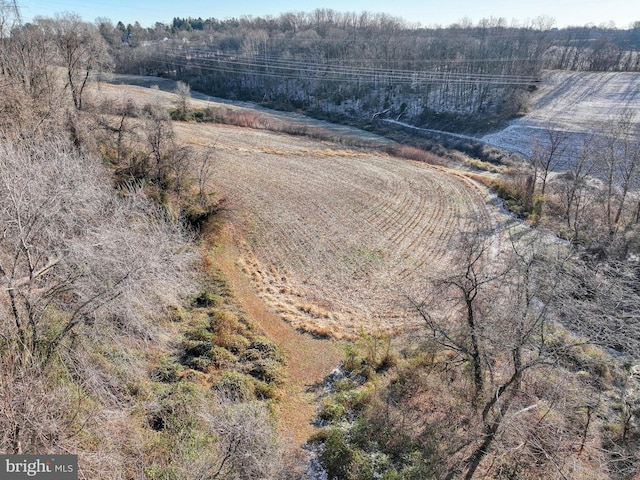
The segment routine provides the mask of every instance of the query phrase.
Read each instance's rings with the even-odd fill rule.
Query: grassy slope
[[[231,288],[234,303],[280,347],[286,358],[286,378],[283,399],[276,404],[284,428],[298,445],[303,443],[312,431],[310,421],[315,415],[317,402],[313,392],[315,387],[339,364],[343,356],[339,345],[334,341],[317,339],[301,333],[282,319],[256,290],[256,285],[247,273],[256,273],[246,267],[253,262],[239,245],[248,245],[240,222],[246,216],[244,211],[234,211],[231,220],[221,232],[207,239],[212,250],[215,267],[222,272]],[[454,182],[456,191],[465,196],[464,202],[447,197],[442,202],[464,203],[467,208],[478,209],[486,215],[484,204],[487,200],[483,193],[476,191],[471,183],[456,176],[454,172],[439,170],[426,170],[424,165],[400,162],[393,166],[393,160],[387,157],[349,152],[341,145],[299,137],[291,137],[259,130],[236,127],[189,123],[175,123],[178,142],[197,147],[214,148],[216,162],[223,164],[218,175],[225,175],[226,166],[245,158],[270,158],[291,156],[304,159],[311,158],[317,167],[321,169],[323,159],[351,162],[360,161],[374,165],[381,163],[383,170],[399,168],[400,181],[410,183],[413,176],[438,179],[434,184],[433,191],[440,191],[439,182]],[[100,98],[129,98],[140,104],[149,102],[168,108],[172,108],[176,97],[172,93],[138,86],[99,84],[96,89]],[[389,141],[380,138],[373,140],[370,134],[353,129],[333,133],[322,121],[306,127],[325,128],[350,144],[360,142],[373,146],[382,146]],[[212,101],[196,99],[189,101],[193,108],[222,108],[255,115],[256,113],[246,106],[222,105]],[[221,189],[224,182],[214,179],[214,186],[220,195],[226,195],[227,191]],[[278,124],[270,124],[270,114],[259,111],[260,118],[278,129]],[[302,121],[297,118],[281,118],[276,115],[276,121]],[[420,200],[421,210],[425,201],[431,201],[431,193]],[[241,210],[245,204],[234,203],[233,207]],[[279,209],[295,209],[297,205],[292,204]],[[414,213],[405,219],[413,225]],[[372,205],[372,214],[377,214],[376,206]],[[367,189],[369,185],[363,184],[357,187]],[[350,159],[354,155],[365,159]],[[314,196],[314,191],[308,191],[309,196]],[[446,245],[447,241],[435,240]],[[359,287],[367,288],[366,282]]]

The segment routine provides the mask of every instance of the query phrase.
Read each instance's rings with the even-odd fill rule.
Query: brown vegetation
[[[255,279],[263,296],[292,324],[320,335],[355,336],[361,328],[391,330],[409,326],[403,304],[403,294],[426,269],[437,269],[444,264],[461,215],[472,213],[487,219],[486,197],[466,180],[423,163],[404,162],[371,151],[341,148],[328,144],[323,147],[307,139],[266,134],[260,131],[242,130],[221,126],[190,124],[177,127],[179,134],[197,145],[215,145],[214,189],[225,192],[235,223],[246,229],[249,244],[244,259],[246,269]]]
[[[13,454],[78,453],[81,476],[88,478],[279,478],[283,471],[295,472],[300,463],[289,463],[266,400],[276,398],[282,379],[282,358],[276,346],[231,302],[223,279],[197,271],[197,248],[181,221],[183,215],[194,224],[207,222],[216,207],[207,185],[209,158],[192,155],[173,139],[169,114],[153,105],[139,109],[130,103],[88,111],[84,96],[90,65],[69,73],[65,81],[44,54],[21,63],[31,51],[23,46],[42,40],[41,47],[54,48],[51,34],[39,36],[42,27],[65,30],[65,35],[94,30],[93,26],[68,18],[43,21],[22,31],[17,24],[3,30],[12,10],[4,1],[0,6],[3,37],[0,54],[2,80],[14,96],[1,98],[0,107],[5,113],[0,130],[0,231],[0,308],[3,316],[0,343],[0,452]],[[90,58],[68,60],[76,67]],[[60,94],[67,88],[73,92],[68,98]]]
[[[303,478],[302,464],[282,439],[294,435],[297,447],[309,432],[317,388],[339,358],[335,342],[299,334],[300,328],[321,337],[358,339],[346,347],[342,370],[333,374],[330,394],[321,401],[320,459],[331,479],[509,478],[631,478],[638,475],[638,366],[612,361],[602,346],[632,355],[637,348],[637,242],[637,130],[629,117],[608,124],[599,142],[587,144],[566,175],[558,178],[551,172],[563,149],[564,136],[550,130],[548,146],[537,149],[530,170],[510,171],[492,185],[514,211],[534,224],[563,229],[571,244],[532,231],[493,209],[486,189],[430,152],[327,126],[313,130],[306,120],[192,100],[184,83],[171,95],[152,89],[138,90],[139,98],[107,96],[113,88],[87,89],[92,69],[109,62],[95,28],[72,16],[39,20],[23,28],[12,18],[12,5],[2,2],[1,80],[16,99],[1,98],[0,153],[0,313],[0,451],[10,453],[79,453],[81,474],[89,478],[205,478],[250,479]],[[202,239],[199,253],[184,223]],[[486,164],[469,160],[466,166],[487,169]]]

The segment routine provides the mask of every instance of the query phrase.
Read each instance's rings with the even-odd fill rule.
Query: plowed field
[[[503,130],[484,136],[482,140],[492,145],[527,156],[531,155],[535,145],[546,145],[548,138],[547,129],[552,128],[563,131],[572,142],[574,149],[579,150],[585,137],[601,131],[604,123],[619,120],[622,116],[631,114],[631,121],[640,123],[640,74],[636,72],[583,72],[551,71],[545,73],[540,87],[530,99],[530,111],[524,116],[514,121]]]
[[[395,158],[370,151],[346,149],[339,145],[249,129],[212,125],[180,124],[176,126],[179,137],[201,146],[215,145],[215,190],[230,200],[232,223],[244,230],[243,267],[252,277],[261,295],[274,310],[295,326],[318,334],[344,338],[354,337],[361,329],[392,332],[415,326],[417,321],[407,312],[406,295],[424,282],[427,276],[447,267],[450,248],[466,216],[490,218],[487,194],[465,177],[442,168]]]
[[[471,217],[499,222],[497,210],[490,203],[487,192],[457,171],[392,157],[376,151],[346,147],[341,144],[261,130],[212,124],[174,123],[178,141],[213,152],[215,172],[211,186],[216,194],[227,198],[236,239],[241,256],[240,266],[253,280],[255,287],[270,309],[297,328],[336,338],[353,338],[363,329],[367,331],[396,332],[417,326],[419,321],[407,305],[407,294],[415,295],[426,284],[425,279],[450,265],[451,249],[463,224]],[[148,102],[169,106],[176,102],[173,94],[149,88],[100,84],[100,97],[130,97],[139,103]],[[231,108],[261,115],[275,115],[281,120],[330,131],[338,127],[305,117],[269,112],[246,105],[231,105],[205,96],[190,103],[196,107]],[[361,139],[365,145],[382,146],[390,141],[350,127],[341,127],[334,133],[350,141]]]

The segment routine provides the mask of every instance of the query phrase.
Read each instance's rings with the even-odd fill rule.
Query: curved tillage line
[[[423,225],[428,222],[432,217],[429,211],[429,200],[427,196],[423,194],[414,195],[414,201],[411,207],[411,212],[405,222],[402,229],[391,239],[401,250],[411,251],[412,249],[417,248],[423,243],[429,244],[429,238],[421,238],[420,234],[424,229]]]
[[[285,136],[277,136],[277,146],[272,138],[244,130],[247,138],[237,139],[237,150],[231,143],[220,155],[216,181],[219,189],[237,198],[238,205],[252,212],[249,238],[257,264],[252,264],[253,274],[265,287],[265,297],[292,322],[298,326],[310,324],[340,326],[344,331],[356,333],[360,327],[385,329],[410,324],[398,299],[409,284],[446,265],[448,246],[457,231],[458,214],[476,207],[480,213],[486,208],[478,203],[479,196],[464,180],[437,169],[378,155],[341,156],[330,152],[323,154],[320,148]],[[314,314],[306,304],[323,305]]]
[[[410,260],[409,265],[398,265],[400,268],[398,273],[401,278],[408,278],[423,266],[427,257],[433,257],[434,246],[430,235],[424,235],[437,229],[441,211],[441,202],[430,202],[431,192],[435,187],[433,179],[421,174],[420,183],[420,188],[416,187],[418,204],[413,206],[413,214],[405,224],[401,232],[392,239],[396,244],[396,250],[400,257],[405,256]]]
[[[309,216],[308,228],[301,240],[305,245],[300,251],[314,252],[319,261],[318,263],[324,269],[336,263],[329,261],[334,257],[340,257],[344,244],[344,234],[336,227],[338,223],[343,223],[343,218],[340,214],[340,204],[332,200],[337,196],[333,190],[317,188],[310,190],[319,193],[319,199],[314,195],[308,197],[308,199],[298,200],[295,206],[302,207],[307,211],[315,214]],[[333,277],[332,272],[326,271],[327,277]],[[343,269],[349,270],[342,265]]]
[[[421,219],[424,214],[424,210],[422,209],[424,198],[418,195],[411,194],[413,195],[406,195],[403,199],[400,210],[402,211],[402,214],[397,216],[396,228],[390,237],[389,240],[400,247],[407,236],[411,234],[411,229]]]
[[[433,217],[439,221],[437,228],[432,228],[430,233],[437,234],[433,236],[430,249],[422,250],[422,254],[417,258],[416,267],[412,270],[416,272],[429,260],[430,266],[447,263],[451,244],[459,228],[459,216],[476,206],[478,200],[477,196],[470,195],[465,184],[454,177],[444,174],[434,177],[444,181],[444,186],[440,184],[441,190],[438,201],[433,203],[441,207],[447,202],[448,208]],[[404,272],[405,278],[409,277],[412,272]],[[413,249],[413,245],[407,247]]]
[[[432,245],[433,241],[433,234],[436,230],[441,217],[444,213],[442,207],[442,203],[438,202],[429,202],[425,196],[423,196],[423,201],[420,207],[424,213],[423,217],[421,218],[422,222],[418,225],[416,225],[412,234],[412,241],[405,247],[409,251],[419,250],[419,246],[423,244]],[[427,249],[422,250],[427,251]]]
[[[323,198],[320,202],[314,196],[302,195],[297,186],[292,193],[288,192],[290,201],[300,210],[315,213],[308,219],[316,221],[311,223],[306,222],[302,229],[303,222],[294,222],[286,228],[281,228],[277,237],[271,245],[283,247],[287,250],[287,257],[291,260],[305,260],[298,263],[298,267],[303,267],[305,273],[309,271],[309,264],[322,266],[320,271],[324,272],[323,276],[333,284],[333,277],[338,276],[340,268],[328,269],[323,267],[335,265],[335,261],[330,261],[335,257],[340,257],[340,245],[322,240],[321,233],[322,229],[330,229],[331,225],[327,220],[323,221],[319,213],[323,212],[330,217],[336,217],[336,203],[332,204]],[[299,177],[293,177],[288,186],[298,184]],[[324,192],[319,188],[310,188],[314,192]],[[283,237],[287,236],[293,241],[287,242]],[[301,252],[308,252],[302,256]],[[304,182],[307,187],[309,182]],[[335,232],[338,237],[340,232]],[[333,234],[328,237],[334,238]],[[321,239],[319,244],[317,239]]]

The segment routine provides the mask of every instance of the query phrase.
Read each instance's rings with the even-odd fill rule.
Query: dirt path
[[[228,223],[220,233],[211,242],[216,253],[215,262],[228,280],[237,303],[255,323],[261,327],[267,337],[276,343],[285,354],[287,379],[281,399],[276,406],[283,431],[298,447],[306,442],[313,431],[311,423],[316,414],[317,396],[313,387],[322,382],[342,360],[342,349],[336,341],[320,340],[299,332],[271,310],[257,294],[253,282],[240,266],[241,252],[238,247],[244,240],[232,223]],[[108,96],[115,98],[130,96],[140,102],[149,102],[170,106],[175,102],[175,95],[171,93],[176,83],[155,78],[131,76],[120,80],[126,83],[133,83],[140,86],[121,86],[102,83],[96,87],[101,98]],[[258,110],[263,114],[273,115],[299,123],[320,124],[324,127],[343,128],[296,115],[270,111],[251,105],[224,101],[224,105],[232,108]],[[222,106],[223,101],[196,94],[197,98],[190,101],[199,107]],[[217,143],[218,130],[209,125],[190,125],[196,129],[196,138],[200,139],[207,131],[215,136],[208,143]],[[245,129],[239,129],[243,134],[248,131],[259,136],[264,147],[264,137],[271,134]],[[372,135],[356,129],[350,129],[347,133],[354,135]],[[245,148],[252,135],[244,135],[241,144]],[[160,91],[142,87],[159,83]],[[308,142],[300,137],[295,137],[297,141]],[[181,137],[188,144],[189,137]],[[219,128],[228,131],[227,127]],[[178,128],[179,134],[184,133]]]
[[[238,263],[241,253],[237,246],[241,239],[232,224],[228,223],[216,238],[216,264],[224,274],[230,285],[235,299],[244,310],[264,331],[266,335],[280,347],[286,358],[286,370],[287,378],[282,399],[276,405],[284,433],[294,441],[296,446],[300,446],[307,441],[313,430],[311,423],[316,414],[317,398],[314,387],[320,383],[342,361],[342,351],[339,344],[334,341],[315,339],[309,335],[300,333],[270,310],[256,293],[250,279],[241,269]]]

